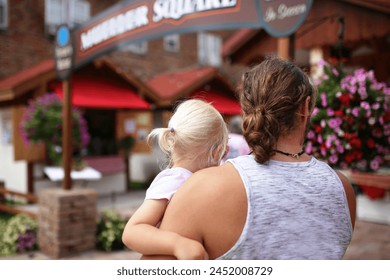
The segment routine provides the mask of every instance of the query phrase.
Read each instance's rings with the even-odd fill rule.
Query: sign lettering
[[[125,13],[120,14],[104,21],[91,29],[85,32],[81,33],[81,49],[86,50],[104,41],[127,32],[149,24],[148,15],[148,6],[140,6],[140,7],[130,10]]]
[[[263,28],[271,35],[275,37],[283,37],[288,36],[295,32],[306,18],[313,0],[137,0],[122,0],[118,4],[96,16],[88,22],[74,30],[74,67],[77,67],[107,52],[125,44],[138,43],[174,33],[196,32],[210,30],[241,28]]]
[[[154,11],[153,20],[155,22],[159,22],[165,19],[171,19],[178,20],[184,16],[190,14],[217,9],[228,8],[236,6],[238,0],[175,0],[156,0],[153,6],[153,13]]]

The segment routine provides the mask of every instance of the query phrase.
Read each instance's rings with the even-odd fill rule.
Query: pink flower
[[[339,128],[342,123],[342,120],[339,118],[333,118],[328,121],[328,126],[333,129]]]
[[[338,159],[338,156],[336,155],[332,155],[329,157],[329,161],[332,165],[333,164],[337,163]]]
[[[337,152],[340,154],[344,153],[344,147],[341,145],[337,145],[336,148]]]
[[[372,160],[370,164],[370,168],[375,171],[377,171],[379,168],[379,164],[378,160],[374,159],[375,160]]]
[[[367,71],[363,69],[357,69],[350,75],[345,75],[345,72],[324,63],[324,70],[329,76],[326,80],[322,80],[318,85],[319,96],[316,103],[316,108],[312,115],[312,129],[307,135],[308,140],[306,150],[312,152],[314,156],[321,158],[330,164],[344,168],[356,168],[367,171],[376,171],[384,162],[384,156],[389,153],[390,141],[390,112],[390,89],[386,84],[377,82],[372,71]]]
[[[313,139],[315,137],[315,133],[311,130],[309,130],[307,134],[307,138],[309,139]]]
[[[311,141],[309,141],[306,143],[305,152],[305,153],[310,154],[311,154],[313,150],[313,146]]]
[[[316,116],[319,111],[319,110],[316,106],[313,110],[312,115],[312,117]]]
[[[380,108],[380,104],[377,102],[376,102],[372,105],[372,109],[377,110]]]
[[[362,106],[360,107],[366,110],[369,110],[370,108],[370,106],[368,102],[361,102],[360,106]]]
[[[325,108],[327,105],[327,98],[325,93],[321,93],[320,95],[321,101],[322,108],[323,107]]]
[[[359,115],[360,109],[356,107],[352,109],[352,115],[356,117],[360,116]]]

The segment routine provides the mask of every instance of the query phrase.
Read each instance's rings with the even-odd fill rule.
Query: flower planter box
[[[363,172],[351,171],[343,171],[343,174],[347,176],[351,183],[358,185],[361,190],[371,199],[377,199],[382,198],[386,195],[386,191],[390,191],[390,170],[387,170],[374,173]]]

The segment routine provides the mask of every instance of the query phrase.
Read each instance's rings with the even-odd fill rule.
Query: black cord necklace
[[[279,153],[287,156],[290,156],[296,159],[300,159],[299,158],[304,152],[303,148],[302,151],[298,153],[290,153],[282,151],[275,149],[273,149],[273,152]]]

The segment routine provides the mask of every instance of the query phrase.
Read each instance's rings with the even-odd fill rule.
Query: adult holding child
[[[202,243],[210,259],[341,259],[351,240],[355,218],[355,197],[351,185],[343,175],[331,169],[328,165],[305,153],[303,147],[311,113],[315,105],[316,92],[307,75],[298,67],[292,63],[278,58],[268,58],[244,74],[240,91],[240,99],[243,116],[243,134],[252,152],[246,156],[241,156],[230,160],[221,166],[204,169],[197,172],[184,182],[167,207],[160,229],[164,231],[170,231]],[[169,258],[169,256],[158,256],[154,258]]]

